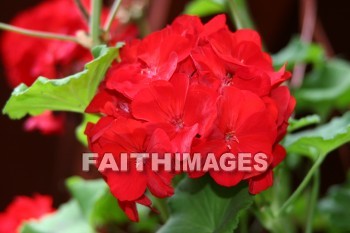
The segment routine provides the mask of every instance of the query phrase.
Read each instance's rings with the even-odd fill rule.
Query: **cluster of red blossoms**
[[[20,233],[20,228],[25,221],[33,220],[33,219],[37,220],[48,214],[54,212],[52,205],[52,198],[48,196],[36,195],[30,199],[30,197],[20,196],[16,197],[14,201],[7,207],[6,211],[0,214],[0,233]]]
[[[13,87],[23,83],[29,86],[40,76],[48,78],[61,78],[73,74],[82,70],[84,65],[92,59],[89,49],[85,48],[78,44],[71,42],[30,37],[11,32],[5,32],[1,41],[1,50],[4,63],[9,84]],[[75,36],[78,31],[88,31],[88,24],[84,19],[75,4],[73,0],[46,0],[38,5],[19,14],[12,20],[11,24],[15,26],[27,29],[56,33],[66,35]],[[57,116],[48,111],[44,114],[36,117],[29,118],[25,125],[25,129],[29,131],[39,129],[44,134],[58,133],[62,131],[63,127],[63,115]],[[112,45],[119,41],[129,40],[136,37],[138,32],[136,26],[132,25],[123,25],[116,19],[112,26],[109,43]],[[108,8],[104,8],[102,14],[102,22],[106,19],[109,11]],[[86,9],[89,10],[90,0],[84,0],[83,3]]]
[[[101,158],[104,153],[112,153],[118,162],[120,153],[185,152],[212,152],[218,155],[228,152],[235,154],[240,152],[253,153],[261,152],[267,155],[269,167],[266,172],[239,172],[209,171],[210,176],[220,185],[231,187],[243,180],[249,182],[249,192],[256,194],[270,187],[274,181],[272,169],[285,158],[285,150],[279,143],[286,133],[289,118],[295,106],[295,102],[287,87],[280,85],[291,76],[283,66],[277,73],[273,70],[271,57],[262,51],[262,44],[257,32],[250,30],[239,30],[233,33],[227,28],[225,15],[219,15],[203,26],[198,17],[186,16],[179,17],[169,26],[163,30],[151,34],[142,40],[134,40],[124,46],[120,52],[121,62],[113,64],[108,73],[97,94],[86,110],[89,113],[99,113],[103,117],[95,124],[89,124],[86,130],[90,149],[100,155],[97,164],[101,163]],[[136,203],[151,207],[151,200],[145,195],[146,189],[159,199],[173,195],[171,180],[175,174],[164,170],[155,172],[151,170],[150,162],[146,160],[143,173],[136,171],[136,161],[131,161],[132,166],[128,172],[118,172],[105,169],[102,173],[113,194],[118,200],[121,207],[132,220],[138,221]],[[205,174],[196,172],[188,174],[192,177],[198,177]]]

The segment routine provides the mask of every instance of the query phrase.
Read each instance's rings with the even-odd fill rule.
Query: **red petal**
[[[135,222],[137,222],[139,221],[139,217],[135,202],[121,201],[118,200],[119,205],[120,207],[125,213],[129,219]]]
[[[272,170],[270,170],[265,173],[259,176],[254,177],[249,180],[249,192],[252,194],[257,194],[267,189],[273,185],[273,174]]]
[[[231,172],[221,171],[211,171],[209,172],[211,176],[216,182],[217,183],[223,186],[230,187],[237,185],[243,179],[244,175],[244,173],[243,172],[235,171]]]
[[[277,144],[274,148],[273,153],[273,160],[271,165],[272,167],[273,168],[280,164],[285,158],[286,156],[286,151],[284,147],[280,145]]]

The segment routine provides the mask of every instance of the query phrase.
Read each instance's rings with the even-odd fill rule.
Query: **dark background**
[[[74,136],[74,128],[78,121],[78,117],[70,114],[65,134],[58,136],[42,136],[38,133],[24,133],[22,129],[23,121],[12,121],[5,116],[0,115],[0,211],[17,195],[30,195],[34,193],[50,194],[54,196],[56,205],[67,198],[64,186],[64,179],[72,175],[79,174],[81,153],[84,149],[80,147]],[[287,44],[290,38],[299,31],[299,17],[300,2],[296,0],[251,0],[249,4],[258,29],[262,36],[270,52],[276,52]],[[335,54],[345,58],[350,58],[350,34],[349,30],[350,14],[350,0],[323,0],[318,2],[318,15]],[[149,10],[149,18],[152,29],[160,28],[183,11],[184,4],[189,1],[182,0],[153,0]],[[328,157],[322,170],[323,176],[322,189],[326,190],[329,185],[343,181],[346,167],[340,155],[336,153]],[[16,13],[40,2],[39,0],[14,0],[10,1],[1,1],[0,6],[0,22],[9,22]],[[0,63],[0,107],[3,107],[11,92],[4,75],[3,68]]]

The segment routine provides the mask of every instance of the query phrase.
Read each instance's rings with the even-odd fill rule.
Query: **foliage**
[[[169,201],[171,213],[170,217],[166,224],[157,233],[175,233],[180,232],[187,233],[196,232],[209,233],[213,232],[220,233],[230,233],[236,228],[237,228],[239,216],[251,205],[253,200],[252,196],[248,194],[248,190],[246,185],[239,185],[232,188],[226,188],[218,185],[208,176],[198,179],[192,179],[186,178],[179,184],[175,194]]]
[[[85,70],[79,73],[60,79],[55,79],[51,80],[43,77],[39,77],[30,88],[23,84],[19,85],[13,92],[10,98],[3,109],[3,113],[9,115],[10,118],[15,119],[19,119],[23,117],[27,114],[33,115],[37,115],[46,110],[61,111],[69,111],[83,113],[85,109],[95,94],[99,85],[112,61],[118,56],[118,48],[107,48],[105,45],[94,49],[94,54],[98,55],[95,60],[87,64]]]

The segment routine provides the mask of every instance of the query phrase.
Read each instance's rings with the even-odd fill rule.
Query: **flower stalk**
[[[254,29],[255,27],[252,19],[249,12],[247,4],[245,0],[227,0],[227,4],[230,16],[231,16],[234,26],[235,24],[236,29],[249,28]]]
[[[75,3],[77,7],[81,13],[81,14],[86,21],[87,22],[91,21],[90,20],[90,16],[88,12],[82,3],[81,0],[74,0]]]
[[[101,15],[102,7],[102,0],[92,0],[91,5],[92,10],[92,14],[90,18],[90,35],[92,40],[93,46],[95,46],[101,44],[101,40],[100,35],[101,35],[100,24]]]
[[[300,195],[304,190],[307,186],[314,175],[318,172],[319,168],[326,156],[324,155],[320,155],[315,162],[303,180],[298,187],[285,203],[282,205],[281,209],[277,212],[277,216],[281,215],[286,212],[291,205],[292,204],[297,200]]]
[[[313,229],[313,219],[314,221],[316,207],[319,194],[320,184],[320,171],[321,170],[317,169],[313,177],[313,183],[310,195],[309,205],[307,217],[305,233],[312,233]]]
[[[22,28],[10,25],[4,23],[0,23],[0,29],[17,33],[33,37],[48,39],[53,39],[58,40],[75,42],[76,43],[81,44],[79,40],[76,37],[72,36],[65,35],[54,33],[45,32],[27,29]]]
[[[110,30],[113,22],[115,18],[122,1],[123,0],[115,0],[113,4],[110,12],[106,21],[105,26],[104,24],[104,29],[105,33],[108,33]]]

